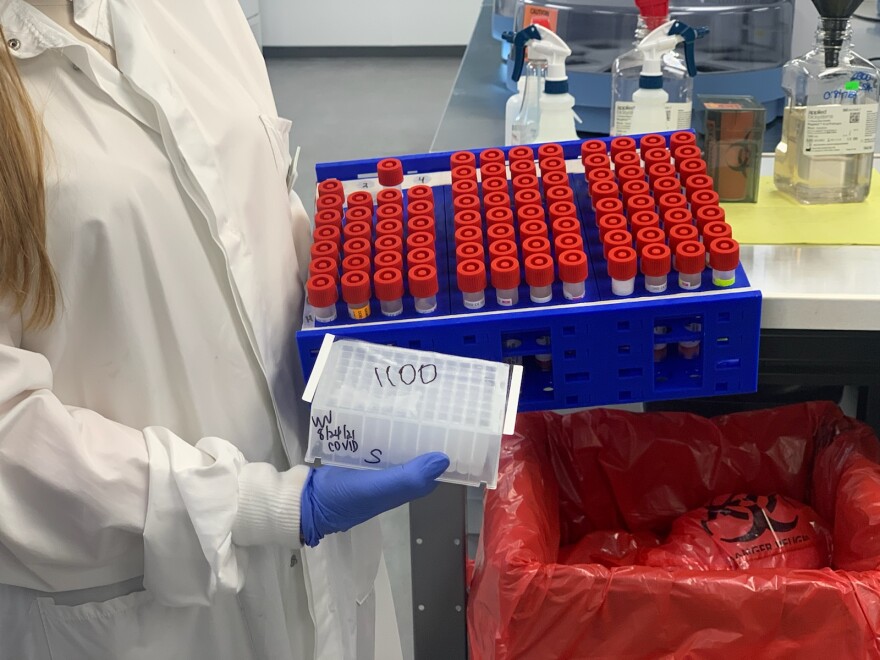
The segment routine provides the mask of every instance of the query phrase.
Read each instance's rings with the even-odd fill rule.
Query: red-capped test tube
[[[347,304],[350,318],[354,320],[362,320],[370,317],[370,300],[371,292],[370,279],[368,274],[361,270],[353,270],[344,274],[341,279],[343,299]]]
[[[485,289],[487,284],[486,271],[482,260],[471,259],[458,263],[457,268],[457,278],[458,286],[462,294],[463,304],[466,309],[473,310],[480,309],[485,306]]]
[[[635,250],[628,246],[617,246],[609,250],[607,259],[609,276],[611,277],[611,284],[612,294],[619,296],[630,296],[634,291],[635,279],[637,272],[637,255]]]
[[[585,282],[588,276],[587,257],[583,250],[569,250],[557,256],[559,276],[563,287],[563,295],[566,300],[579,301],[585,297]]]
[[[526,281],[530,288],[530,299],[533,303],[542,304],[552,301],[552,286],[554,279],[554,266],[552,258],[548,255],[544,254],[531,254],[525,261],[525,265]]]
[[[376,296],[380,302],[380,309],[382,314],[387,317],[395,317],[400,315],[403,311],[403,303],[402,298],[404,293],[404,289],[402,273],[399,270],[391,268],[384,268],[376,272],[373,279]]]
[[[338,300],[338,292],[335,279],[327,275],[316,275],[309,278],[307,285],[307,295],[309,303],[313,309],[316,322],[329,323],[335,321],[337,317],[335,304]]]
[[[702,273],[706,266],[705,247],[697,241],[685,241],[677,246],[675,257],[676,266],[679,274],[679,285],[682,289],[691,291],[701,288]]]
[[[643,246],[641,257],[641,270],[644,276],[646,290],[650,293],[662,293],[667,290],[668,282],[668,275],[671,269],[671,252],[668,246],[661,243],[654,243]]]
[[[401,161],[395,158],[388,158],[379,161],[377,165],[377,171],[379,184],[383,187],[388,188],[400,188],[403,182],[403,167]]]
[[[499,306],[508,307],[518,304],[519,300],[518,289],[520,282],[520,269],[518,259],[509,256],[495,258],[491,263],[491,282],[496,291],[496,299]]]
[[[740,258],[740,251],[738,242],[731,238],[720,238],[712,241],[709,249],[713,283],[717,287],[729,287],[734,285],[736,281],[736,271]]]
[[[409,269],[409,290],[414,299],[416,313],[427,314],[434,312],[438,306],[436,297],[439,290],[437,271],[434,266],[426,265],[417,265]]]

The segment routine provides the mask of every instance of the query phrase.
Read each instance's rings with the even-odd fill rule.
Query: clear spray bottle
[[[524,80],[520,104],[511,120],[510,139],[507,145],[523,145],[532,144],[537,141],[540,125],[540,100],[546,72],[546,63],[542,61],[529,60],[526,64],[525,76],[520,80]]]

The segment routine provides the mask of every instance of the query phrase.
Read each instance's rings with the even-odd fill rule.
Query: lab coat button
[[[21,43],[19,39],[15,38],[11,38],[7,40],[7,45],[11,50],[16,51],[20,49]]]

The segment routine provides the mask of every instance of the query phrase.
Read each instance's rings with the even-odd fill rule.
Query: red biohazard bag
[[[544,412],[519,415],[516,436],[504,438],[497,489],[486,492],[483,526],[468,603],[468,635],[474,660],[548,660],[594,658],[813,658],[880,659],[880,444],[869,427],[845,417],[834,404],[814,403],[708,419],[686,414],[639,414],[596,409],[564,416]],[[643,565],[646,558],[661,551],[657,539],[666,543],[676,520],[709,504],[732,511],[755,506],[780,526],[798,523],[787,531],[773,532],[780,538],[814,535],[810,552],[776,555],[750,554],[747,569],[701,570],[680,567],[686,543],[661,567]],[[753,534],[754,521],[719,514],[707,524],[714,534],[730,540]],[[816,523],[821,519],[833,530],[833,556],[831,568],[805,569],[827,561],[827,536]],[[777,494],[772,510],[767,497],[729,502],[727,494]],[[717,545],[703,559],[711,564],[730,552]],[[769,561],[771,567],[756,567],[756,561]]]
[[[816,569],[828,567],[831,561],[831,532],[810,507],[779,495],[758,496],[749,494],[719,496],[706,506],[686,514],[675,520],[665,543],[657,548],[645,550],[639,562],[647,566],[674,567],[695,570],[732,570],[752,568],[781,568]]]

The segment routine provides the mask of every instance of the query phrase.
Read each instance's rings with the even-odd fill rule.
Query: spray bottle
[[[639,88],[633,95],[633,112],[629,133],[636,134],[669,130],[670,126],[666,108],[670,96],[663,88],[662,57],[673,50],[682,42],[685,47],[685,60],[690,84],[697,72],[694,54],[694,42],[708,33],[708,28],[692,28],[678,21],[670,21],[655,29],[639,43],[637,48],[643,53],[644,61],[639,80]]]
[[[505,33],[505,39],[514,43],[515,60],[512,79],[518,83],[522,75],[527,47],[530,60],[546,60],[546,78],[538,101],[540,117],[538,132],[534,142],[543,142],[573,140],[577,139],[574,121],[579,120],[573,110],[575,99],[568,91],[568,80],[565,67],[565,60],[572,52],[561,38],[548,28],[542,25],[534,24],[515,34]],[[526,96],[524,91],[523,99],[525,103]]]

